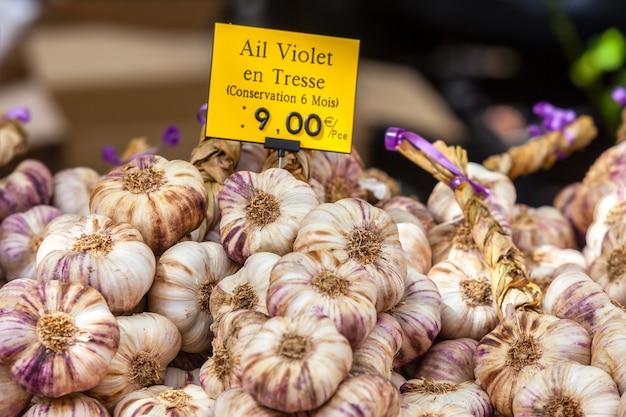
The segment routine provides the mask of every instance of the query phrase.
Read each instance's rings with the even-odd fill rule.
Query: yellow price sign
[[[359,52],[359,40],[229,24],[215,24],[205,136],[262,143],[268,138],[297,141],[300,148],[347,153],[351,152]]]

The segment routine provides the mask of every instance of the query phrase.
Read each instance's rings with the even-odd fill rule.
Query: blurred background
[[[516,179],[519,201],[532,205],[550,204],[555,193],[566,184],[580,180],[597,155],[613,143],[621,109],[609,98],[613,87],[624,84],[626,11],[621,0],[313,0],[303,1],[273,0],[0,0],[0,110],[22,105],[31,109],[29,156],[44,160],[53,171],[78,165],[91,166],[104,173],[112,166],[101,158],[102,146],[113,145],[121,152],[132,138],[143,137],[157,145],[167,126],[178,125],[183,143],[162,153],[168,158],[186,158],[200,138],[201,126],[195,117],[200,106],[206,102],[209,86],[213,25],[224,22],[360,39],[360,57],[353,143],[367,165],[382,168],[400,182],[407,192],[426,199],[435,181],[401,155],[384,150],[384,132],[391,125],[411,130],[432,141],[439,139],[463,146],[475,163],[528,140],[527,126],[538,122],[532,108],[539,100],[594,117],[600,134],[587,149],[557,163],[551,170]]]

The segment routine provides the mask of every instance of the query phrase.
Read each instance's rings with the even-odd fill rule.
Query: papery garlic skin
[[[419,362],[413,371],[411,378],[424,378],[428,380],[446,380],[456,382],[475,381],[474,368],[474,354],[479,341],[471,338],[458,338],[438,341],[420,358]]]
[[[99,181],[101,176],[94,168],[80,166],[78,167],[68,168],[62,169],[53,174],[53,190],[51,204],[59,209],[62,213],[73,213],[81,215],[86,215],[90,213],[89,202],[91,193]]]
[[[68,416],[111,417],[111,415],[105,407],[97,400],[82,393],[77,392],[58,398],[49,398],[43,397],[39,399],[24,413],[22,417],[66,417]]]
[[[264,314],[268,314],[266,297],[270,281],[270,274],[272,269],[281,256],[271,252],[258,252],[249,256],[238,270],[218,281],[211,293],[209,303],[209,308],[214,319],[218,319],[222,314],[238,309],[246,309],[258,311]]]
[[[528,252],[523,253],[524,261],[530,281],[538,285],[544,294],[554,277],[555,271],[560,267],[566,264],[577,266],[583,271],[587,271],[588,265],[584,255],[580,250],[572,248],[559,248],[552,245],[541,245]]]
[[[370,272],[378,288],[376,307],[377,312],[385,311],[393,307],[403,297],[407,265],[407,255],[401,245],[397,226],[390,215],[385,211],[372,205],[366,201],[354,198],[345,198],[334,203],[323,203],[312,209],[302,221],[293,248],[293,252],[330,251],[343,263],[354,263],[362,266]]]
[[[552,364],[561,361],[572,361],[589,366],[591,354],[591,337],[583,326],[571,320],[561,319],[550,315],[515,310],[512,305],[508,305],[505,315],[499,324],[479,341],[474,356],[474,371],[477,383],[488,393],[491,401],[498,412],[507,417],[513,416],[512,403],[515,395],[534,374]]]
[[[12,378],[10,374],[10,366],[0,362],[0,415],[4,417],[18,417],[22,412],[27,407],[33,396],[33,394],[21,388]]]
[[[156,266],[156,258],[149,246],[145,244],[140,232],[128,223],[117,222],[103,215],[91,214],[80,217],[70,228],[47,230],[39,247],[36,258],[37,279],[41,281],[60,280],[66,282],[73,282],[93,286],[104,296],[112,312],[118,314],[131,311],[141,300],[148,291],[153,283]]]
[[[200,367],[193,370],[184,370],[176,367],[168,366],[162,384],[174,388],[180,388],[186,385],[191,384],[200,385],[199,378]]]
[[[603,196],[597,203],[594,209],[592,222],[589,226],[585,234],[585,244],[582,250],[589,264],[602,254],[602,243],[607,230],[611,227],[623,222],[626,218],[626,200],[623,189],[618,189]]]
[[[573,362],[564,361],[552,364],[536,373],[515,395],[512,408],[514,417],[527,417],[548,415],[612,417],[616,416],[620,397],[615,383],[606,372],[596,367]]]
[[[406,222],[397,223],[399,237],[402,247],[407,254],[407,264],[422,274],[426,274],[432,266],[432,250],[426,232],[421,223],[415,224]]]
[[[214,407],[214,415],[217,417],[221,416],[236,417],[295,417],[296,414],[284,412],[266,407],[260,404],[242,387],[233,387],[220,394],[216,399]]]
[[[242,385],[261,405],[285,412],[297,412],[315,409],[331,398],[339,385],[347,376],[352,364],[353,354],[348,340],[337,330],[333,321],[322,314],[307,314],[296,317],[276,316],[267,320],[256,334],[243,349],[241,359],[243,372]]]
[[[215,399],[209,398],[199,385],[189,384],[179,388],[174,388],[164,385],[154,385],[140,390],[136,390],[125,395],[118,403],[115,407],[114,413],[114,417],[134,417],[140,415],[148,415],[156,417],[213,417],[214,413],[213,408],[215,403]]]
[[[402,344],[394,359],[394,367],[400,367],[426,353],[441,330],[441,312],[442,298],[437,286],[428,276],[409,266],[405,282],[405,293],[403,297],[389,312],[398,322],[402,330]]]
[[[29,278],[18,278],[9,282],[8,282],[0,288],[0,316],[6,311],[10,311],[14,309],[15,305],[19,300],[19,299],[25,291],[35,291],[35,289],[40,283],[33,279]]]
[[[309,417],[361,416],[382,417],[399,416],[401,400],[399,392],[390,380],[374,374],[362,374],[354,376],[349,376],[342,382],[329,400],[320,407],[308,413]]]
[[[497,307],[492,293],[490,272],[485,262],[476,258],[469,257],[465,259],[457,258],[440,261],[431,268],[427,275],[436,285],[441,296],[441,328],[439,334],[440,338],[451,339],[462,337],[468,337],[478,340],[494,328],[499,320]]]
[[[270,252],[281,256],[291,251],[301,220],[310,210],[318,204],[318,198],[308,183],[297,179],[286,170],[278,168],[271,168],[259,173],[239,170],[227,178],[219,192],[218,201],[221,212],[220,227],[221,242],[231,258],[242,264],[252,253],[263,252]]]
[[[197,353],[209,348],[212,340],[211,325],[213,321],[213,316],[210,311],[210,299],[212,291],[221,279],[236,272],[241,266],[229,258],[222,246],[218,243],[185,241],[176,244],[166,250],[159,258],[156,264],[155,279],[147,294],[149,310],[169,318],[177,327],[181,333],[182,341],[181,349],[186,352]]]
[[[470,226],[464,218],[460,218],[441,223],[433,226],[427,233],[428,240],[431,247],[431,266],[446,259],[450,259],[472,257],[482,260],[484,256],[481,249],[477,245],[473,237]]]
[[[591,365],[601,369],[608,373],[616,383],[620,394],[626,393],[626,363],[623,358],[626,356],[626,318],[614,318],[604,322],[598,329],[593,338],[591,349]]]
[[[512,212],[511,233],[511,238],[516,247],[523,251],[530,251],[539,246],[546,245],[551,245],[560,248],[577,248],[577,242],[573,227],[569,221],[559,210],[552,206],[546,205],[538,207],[532,207],[525,204],[518,203],[514,205]]]
[[[428,380],[421,378],[408,379],[400,388],[401,400],[403,404],[422,404],[435,403],[444,405],[451,404],[461,405],[474,416],[479,417],[492,417],[494,413],[494,409],[487,394],[478,384],[473,381],[468,381],[457,383],[444,380]]]
[[[18,385],[28,392],[49,397],[59,397],[70,393],[84,391],[94,387],[103,379],[120,343],[120,330],[102,295],[92,287],[53,280],[31,287],[25,287],[19,299],[12,309],[6,309],[0,317],[0,360],[10,366],[11,376]]]
[[[428,231],[435,225],[435,221],[433,215],[429,210],[425,204],[415,197],[400,195],[396,195],[383,200],[382,200],[376,204],[376,206],[385,210],[396,209],[400,209],[408,212],[420,220],[425,230]]]
[[[141,388],[162,384],[168,365],[176,356],[180,349],[181,343],[180,333],[174,324],[167,318],[159,314],[151,312],[145,312],[126,316],[118,316],[117,321],[120,331],[120,342],[119,347],[107,369],[104,377],[99,384],[89,390],[87,394],[99,400],[110,412],[124,395]]]
[[[0,179],[0,222],[11,214],[25,211],[37,205],[46,205],[50,203],[53,189],[52,175],[48,167],[40,161],[35,159],[25,159],[19,163],[11,173],[5,177]]]
[[[271,269],[266,301],[269,316],[287,316],[294,317],[310,312],[322,313],[332,319],[340,333],[348,339],[352,347],[356,347],[366,339],[376,324],[377,316],[375,305],[377,293],[376,284],[367,270],[361,266],[353,263],[341,263],[332,253],[325,251],[313,251],[305,253],[292,252],[281,257]]]
[[[5,118],[4,114],[0,113],[0,167],[3,167],[13,160],[16,156],[21,155],[27,152],[29,148],[28,139],[28,133],[26,130],[22,121],[15,118]]]
[[[61,210],[49,205],[37,205],[25,211],[7,216],[0,224],[0,268],[4,273],[5,279],[9,281],[19,278],[27,278],[36,279],[36,255],[45,233],[46,225],[53,219],[61,214]]]
[[[334,202],[347,197],[352,197],[364,199],[367,197],[367,192],[359,182],[363,177],[364,164],[354,147],[352,152],[347,154],[325,151],[316,151],[311,154],[311,173],[310,184],[317,194],[320,202]]]
[[[205,212],[208,202],[208,197],[201,175],[194,165],[184,160],[168,160],[158,155],[144,155],[133,159],[126,164],[112,169],[97,184],[90,196],[89,208],[91,213],[107,216],[116,221],[129,223],[141,233],[145,242],[157,256],[162,254],[165,250],[198,227],[205,217]]]

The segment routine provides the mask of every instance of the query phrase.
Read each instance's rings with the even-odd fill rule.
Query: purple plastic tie
[[[180,141],[180,129],[174,125],[169,125],[162,135],[162,140],[165,145],[170,146],[176,146]]]
[[[620,106],[622,107],[626,107],[626,89],[622,86],[618,86],[612,90],[611,95],[612,99]]]
[[[199,108],[199,109],[197,113],[197,119],[200,124],[202,124],[206,123],[206,113],[208,108],[208,104],[206,103]]]
[[[456,176],[450,181],[449,185],[452,189],[456,189],[461,183],[466,182],[472,185],[475,192],[479,194],[483,193],[486,198],[491,194],[488,189],[473,181],[468,177],[453,163],[435,147],[428,141],[420,136],[412,132],[408,132],[400,128],[392,127],[387,129],[385,136],[385,143],[386,149],[394,151],[399,147],[403,140],[408,140],[414,146],[422,151],[431,158],[454,174]]]
[[[115,165],[120,165],[122,162],[120,158],[117,155],[115,147],[110,145],[108,145],[104,147],[102,152],[102,156],[105,161]]]
[[[14,119],[19,120],[24,123],[30,121],[30,114],[29,110],[25,107],[13,107],[5,112],[2,119],[7,120]]]
[[[527,128],[531,137],[535,137],[547,132],[554,131],[558,131],[562,133],[570,145],[574,142],[575,136],[564,129],[569,125],[576,120],[576,113],[570,109],[566,109],[558,108],[547,102],[542,101],[537,103],[533,107],[533,112],[538,116],[542,118],[541,126],[531,125]],[[557,158],[561,159],[565,158],[566,154],[562,152],[557,152]]]

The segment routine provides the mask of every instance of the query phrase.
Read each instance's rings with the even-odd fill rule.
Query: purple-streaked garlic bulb
[[[25,410],[32,398],[33,394],[21,388],[11,376],[10,373],[10,366],[0,362],[0,414],[4,417],[16,417],[22,415],[23,410]]]
[[[429,403],[411,403],[405,402],[401,404],[401,412],[399,417],[475,417],[467,408],[457,404],[443,404],[435,402]]]
[[[11,214],[0,223],[0,267],[4,271],[5,279],[9,281],[19,278],[27,278],[36,279],[36,255],[45,234],[46,225],[62,213],[59,209],[50,205],[37,205],[23,212]]]
[[[426,231],[421,223],[407,222],[397,222],[398,232],[401,244],[407,255],[407,265],[425,275],[432,266],[432,251]]]
[[[478,344],[477,340],[470,338],[458,338],[454,339],[442,340],[436,343],[421,357],[410,378],[424,378],[428,380],[447,380],[455,382],[471,381],[475,380],[473,359],[476,348]]]
[[[105,375],[100,382],[86,393],[98,400],[110,411],[114,409],[116,404],[127,394],[136,390],[154,385],[159,385],[163,383],[168,364],[176,357],[180,349],[181,343],[180,333],[174,324],[167,318],[159,314],[151,312],[144,312],[136,314],[116,317],[120,332],[119,346],[108,367],[104,368]]]
[[[305,253],[292,252],[281,257],[274,265],[271,271],[266,301],[269,316],[287,316],[294,317],[307,313],[315,312],[327,315],[335,324],[340,333],[348,339],[352,347],[360,345],[374,328],[377,320],[377,312],[375,306],[377,291],[376,285],[370,273],[363,267],[354,263],[343,263],[329,251],[313,251]]]
[[[10,367],[11,378],[23,389],[33,394],[49,397],[59,397],[71,393],[85,391],[94,387],[102,381],[120,343],[120,331],[115,317],[110,311],[104,298],[95,288],[80,284],[66,283],[57,280],[53,280],[33,286],[23,286],[23,291],[12,308],[6,308],[0,318],[0,360]]]
[[[57,398],[53,398],[41,397],[36,400],[21,417],[56,417],[79,416],[102,417],[111,417],[112,414],[97,400],[83,393],[76,392]]]
[[[331,203],[347,197],[366,199],[367,192],[358,181],[362,179],[364,164],[360,157],[353,148],[352,152],[347,154],[324,151],[317,151],[312,153],[311,160],[312,166],[310,184],[317,194],[320,202]]]
[[[312,209],[301,222],[292,250],[297,252],[324,251],[331,251],[340,263],[349,263],[363,266],[373,277],[377,287],[376,308],[378,313],[394,307],[404,294],[407,265],[407,255],[401,244],[397,226],[393,219],[385,210],[378,208],[363,200],[355,198],[345,198],[333,203],[323,203]]]
[[[598,201],[594,210],[594,217],[585,234],[585,244],[582,250],[589,264],[601,255],[604,236],[609,228],[625,221],[626,219],[626,189],[621,189],[614,192],[611,192],[604,196]]]
[[[577,248],[577,243],[573,227],[567,219],[559,210],[552,206],[546,205],[538,207],[532,207],[525,204],[518,203],[513,206],[511,228],[511,238],[516,247],[523,251],[530,251],[539,246],[544,245],[551,245],[560,248]]]
[[[626,222],[620,222],[608,228],[602,241],[601,250],[600,255],[595,258],[589,266],[588,271],[589,277],[599,284],[611,299],[622,305],[626,305]]]
[[[53,190],[53,184],[52,175],[48,167],[43,163],[35,159],[25,159],[18,164],[10,174],[0,179],[0,221],[2,221],[11,214],[22,212],[37,205],[46,205],[50,203]]]
[[[271,168],[258,173],[247,171],[239,171],[229,176],[220,189],[218,199],[221,212],[220,227],[221,242],[231,258],[242,264],[251,254],[259,252],[270,252],[281,256],[292,251],[294,241],[303,217],[313,208],[318,205],[318,198],[309,184],[296,178],[286,170],[278,168]]]
[[[410,213],[420,220],[426,231],[427,231],[436,224],[432,214],[428,209],[427,206],[416,197],[401,195],[395,195],[379,202],[375,205],[378,207],[386,210],[395,209],[400,209]]]
[[[481,260],[484,260],[484,254],[474,240],[471,229],[465,218],[459,218],[434,225],[428,232],[427,236],[430,244],[432,257],[431,262],[433,266],[442,260],[459,258],[463,259],[470,257]]]
[[[414,360],[427,352],[431,347],[441,328],[441,310],[442,298],[436,284],[426,275],[411,267],[408,267],[405,283],[405,293],[402,298],[389,312],[399,323],[403,333],[402,344],[394,359],[394,367],[398,368]]]
[[[626,354],[626,318],[617,317],[608,320],[603,323],[593,337],[591,349],[591,365],[606,371],[616,383],[620,394],[626,393],[626,363],[623,359]]]
[[[516,394],[537,372],[557,362],[568,361],[589,365],[591,356],[591,336],[584,327],[572,320],[561,319],[552,315],[515,310],[512,305],[508,305],[503,318],[497,326],[479,341],[474,356],[474,371],[477,383],[489,394],[490,401],[498,412],[506,417],[513,417],[512,405]]]
[[[252,395],[247,392],[243,387],[232,387],[221,393],[216,399],[214,407],[214,416],[244,417],[290,417],[295,414],[279,411],[259,404]]]
[[[321,314],[305,314],[296,317],[278,316],[269,318],[245,346],[241,355],[241,365],[243,370],[242,385],[261,405],[285,412],[298,412],[316,409],[329,400],[348,375],[352,364],[353,356],[352,349],[347,338],[340,333],[331,319]]]
[[[275,253],[267,252],[258,252],[249,256],[241,267],[233,273],[224,277],[217,282],[210,295],[209,308],[213,318],[217,320],[223,313],[238,309],[256,310],[264,314],[268,314],[266,298],[270,281],[270,274],[275,264],[281,257]]]
[[[79,167],[67,168],[57,171],[53,176],[53,191],[51,204],[58,208],[62,213],[73,213],[81,215],[86,215],[90,213],[89,205],[89,201],[91,193],[101,178],[101,176],[94,168],[80,166]]]
[[[210,297],[217,283],[225,277],[235,273],[241,266],[230,259],[220,244],[213,242],[201,242],[185,241],[176,244],[166,250],[157,260],[155,278],[147,293],[149,310],[169,318],[177,327],[181,333],[182,343],[181,349],[186,352],[196,353],[210,348],[212,337],[210,328],[213,321],[213,316],[210,311]]]
[[[199,227],[206,215],[205,211],[208,203],[208,196],[200,173],[196,167],[189,162],[181,160],[169,160],[158,155],[142,155],[123,165],[113,168],[99,181],[90,196],[89,208],[91,213],[106,216],[117,222],[128,222],[141,233],[145,242],[157,256],[162,254],[165,250]]]
[[[431,268],[427,275],[436,285],[441,296],[441,327],[438,337],[445,339],[453,339],[461,337],[468,337],[478,340],[493,329],[497,324],[499,320],[497,305],[492,293],[491,280],[491,272],[484,260],[469,257],[465,259],[458,258],[440,261]]]
[[[129,223],[117,222],[103,215],[91,214],[81,217],[67,229],[55,228],[45,234],[37,253],[37,279],[43,281],[58,280],[94,286],[105,298],[112,312],[116,314],[128,312],[138,305],[153,283],[156,265],[156,258],[149,246],[145,244],[140,232]],[[72,214],[62,214],[57,219],[67,216],[74,219]]]
[[[263,167],[266,156],[264,144],[252,142],[242,142],[241,144],[240,157],[235,170],[238,171],[244,171],[261,172]]]
[[[168,366],[164,377],[163,384],[164,385],[175,388],[180,388],[186,385],[191,384],[200,385],[199,376],[200,368],[196,368],[192,370],[186,370],[172,366]]]
[[[542,245],[523,253],[524,263],[526,267],[530,281],[538,285],[544,294],[552,280],[557,269],[566,264],[578,266],[582,271],[586,271],[588,266],[584,255],[580,250],[572,248],[561,248],[550,245]]]
[[[186,384],[188,385],[176,388],[165,385],[154,385],[140,390],[136,390],[127,394],[119,401],[114,410],[115,417],[133,417],[141,415],[147,415],[163,417],[173,416],[214,417],[214,408],[215,399],[211,398],[203,391],[201,387],[195,384]]]

